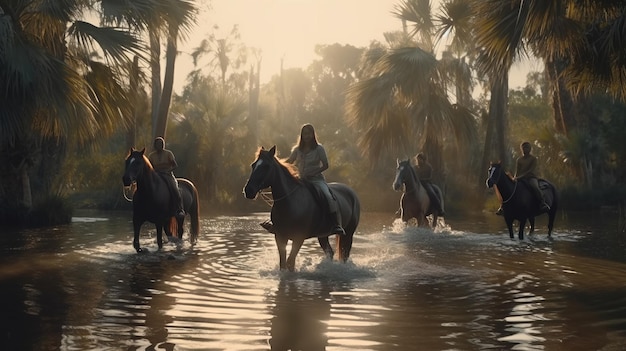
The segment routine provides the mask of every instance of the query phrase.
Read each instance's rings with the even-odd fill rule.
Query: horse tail
[[[348,188],[344,195],[346,200],[350,203],[351,207],[350,209],[351,215],[349,221],[344,225],[345,235],[336,235],[336,247],[338,255],[338,259],[342,262],[347,262],[350,254],[353,242],[353,237],[360,220],[360,203],[356,194],[352,189]]]
[[[186,213],[190,215],[190,243],[195,244],[198,238],[200,226],[199,221],[199,194],[197,189],[193,183],[187,179],[183,178],[177,178],[180,187],[184,187],[188,191],[191,198],[188,208],[186,203],[185,208]]]
[[[170,217],[169,222],[169,230],[172,236],[177,237],[178,237],[178,222],[175,217]]]
[[[189,212],[191,217],[190,226],[190,240],[192,244],[196,243],[198,238],[200,225],[199,224],[199,195],[196,187],[190,182],[189,183],[193,194],[192,199],[191,207]]]

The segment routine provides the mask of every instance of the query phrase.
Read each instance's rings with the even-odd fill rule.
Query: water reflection
[[[327,325],[331,312],[330,289],[328,283],[316,281],[286,278],[280,280],[274,296],[274,301],[271,311],[271,338],[269,342],[272,350],[302,350],[315,351],[325,350],[328,344]]]
[[[354,249],[347,265],[325,260],[316,240],[306,241],[299,256],[296,272],[280,272],[273,238],[257,226],[268,214],[203,218],[199,243],[195,247],[168,245],[158,252],[152,231],[142,233],[142,246],[151,249],[147,255],[137,255],[132,247],[132,227],[129,216],[84,220],[59,228],[11,232],[0,237],[0,289],[4,296],[0,303],[0,348],[10,350],[90,350],[94,349],[161,350],[364,350],[383,351],[416,349],[433,350],[626,350],[626,248],[624,235],[582,222],[572,229],[558,222],[552,242],[540,234],[522,242],[509,239],[501,219],[448,221],[449,226],[437,231],[395,227],[390,217],[366,214],[355,237]]]

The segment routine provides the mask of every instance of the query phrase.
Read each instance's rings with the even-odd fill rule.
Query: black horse
[[[524,235],[524,229],[527,219],[530,224],[530,234],[534,233],[535,217],[542,214],[539,205],[539,201],[530,187],[526,182],[513,180],[502,168],[501,163],[491,163],[488,173],[486,184],[490,188],[495,186],[497,191],[501,194],[503,200],[502,205],[503,214],[511,239],[515,238],[514,237],[512,226],[514,219],[519,221],[519,227],[518,238],[523,241]],[[539,185],[546,202],[550,207],[548,214],[548,237],[551,237],[559,200],[557,191],[554,185],[543,179],[539,179]]]
[[[176,219],[170,198],[170,191],[165,177],[154,170],[148,158],[144,155],[145,149],[139,150],[131,149],[125,161],[125,171],[122,179],[125,186],[129,186],[136,182],[137,189],[133,196],[133,218],[134,236],[133,245],[138,253],[142,252],[139,241],[140,226],[146,221],[154,223],[157,231],[157,243],[160,250],[163,244],[161,231],[165,230],[167,236],[171,238],[172,233],[177,233],[178,239],[182,239],[184,218]],[[197,190],[192,182],[183,178],[177,178],[185,212],[191,217],[190,243],[194,244],[197,240],[199,229],[199,199]]]
[[[276,145],[269,150],[259,149],[256,160],[251,164],[251,174],[244,188],[244,194],[247,199],[255,199],[261,190],[271,186],[273,201],[271,215],[275,240],[279,253],[279,261],[280,269],[294,270],[296,257],[305,239],[317,237],[320,245],[327,256],[332,259],[334,254],[328,239],[332,225],[324,209],[320,205],[318,200],[305,181],[301,180],[292,165],[284,163],[275,157]],[[336,235],[337,251],[339,260],[346,262],[349,257],[353,241],[353,236],[360,220],[360,203],[355,191],[343,183],[329,183],[330,188],[336,198],[346,235]],[[286,247],[289,240],[292,241],[290,255],[286,256]]]

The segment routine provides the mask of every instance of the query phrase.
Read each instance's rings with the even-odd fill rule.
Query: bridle
[[[515,194],[518,183],[517,181],[514,181],[514,186],[513,190],[511,194],[507,199],[502,201],[503,204],[509,202]],[[500,178],[504,172],[500,169],[498,175],[497,179],[493,183],[496,187],[498,183],[500,179]],[[491,179],[493,175],[493,170],[491,173],[490,179]],[[496,166],[492,166],[493,169]]]
[[[258,193],[261,193],[262,196],[266,202],[271,205],[272,205],[274,203],[283,200],[287,198],[297,190],[297,187],[292,187],[292,189],[284,195],[280,197],[277,199],[272,198],[271,202],[273,203],[271,204],[270,203],[270,201],[266,197],[261,191],[264,189],[271,187],[270,185],[264,186],[269,183],[267,181],[271,174],[269,173],[277,171],[273,168],[271,170],[267,172],[267,173],[261,182],[261,187]],[[269,161],[269,163],[273,166],[273,162],[275,162],[275,160]],[[263,160],[261,161],[268,162],[267,160]],[[255,161],[258,162],[259,160]]]

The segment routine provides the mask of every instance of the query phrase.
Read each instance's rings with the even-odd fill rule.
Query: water
[[[157,251],[154,229],[146,223],[142,229],[141,243],[150,253],[139,255],[132,249],[131,213],[87,213],[66,226],[36,230],[4,231],[0,241],[0,279],[1,303],[0,350],[473,350],[626,350],[626,233],[618,232],[616,216],[603,214],[558,216],[553,241],[546,238],[545,220],[538,219],[536,235],[522,242],[508,239],[503,219],[490,214],[450,218],[446,225],[435,231],[403,227],[388,214],[364,213],[348,264],[325,261],[316,240],[307,240],[297,259],[295,272],[280,272],[273,236],[264,232],[258,224],[267,217],[266,212],[241,216],[203,216],[198,245],[167,243],[162,251]]]

